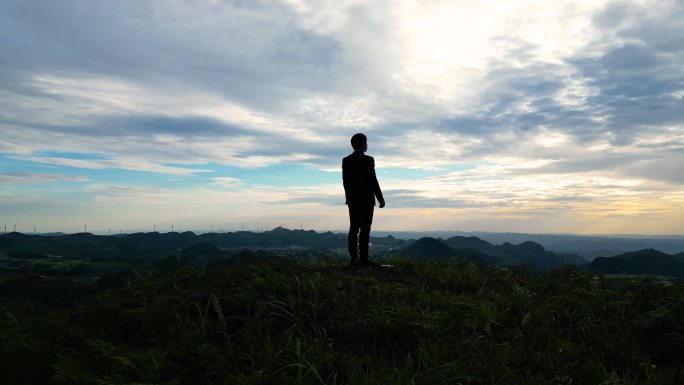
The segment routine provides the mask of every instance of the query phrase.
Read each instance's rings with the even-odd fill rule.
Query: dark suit
[[[374,169],[374,159],[360,151],[356,151],[343,159],[342,167],[343,171],[343,183],[345,191],[346,203],[349,209],[350,223],[350,228],[348,236],[348,248],[353,263],[360,259],[360,262],[368,262],[368,256],[369,235],[372,222],[375,199],[382,203],[384,199]],[[359,246],[357,251],[357,240]]]

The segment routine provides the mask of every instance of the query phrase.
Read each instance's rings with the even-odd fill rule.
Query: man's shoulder
[[[374,163],[374,158],[368,155],[364,154],[353,153],[343,158],[343,164],[350,162]]]

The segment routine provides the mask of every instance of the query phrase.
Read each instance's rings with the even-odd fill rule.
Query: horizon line
[[[56,231],[40,232],[4,231],[0,232],[0,235],[4,235],[14,233],[25,235],[48,236],[52,234],[74,235],[77,234],[87,234],[103,236],[117,236],[141,233],[157,233],[161,234],[178,233],[185,233],[190,232],[196,235],[211,234],[229,234],[242,232],[259,233],[269,232],[280,228],[292,231],[313,231],[317,233],[324,233],[331,232],[335,234],[346,234],[348,230],[334,229],[328,230],[324,229],[320,230],[316,229],[290,228],[281,225],[268,229],[264,228],[256,229],[243,229],[227,230],[220,227],[213,229],[195,229],[183,231],[181,227],[173,231],[159,231],[159,229],[155,229],[148,231],[140,229],[136,229],[129,231],[125,231],[118,229],[120,231],[86,231],[72,232]],[[371,233],[382,233],[387,235],[407,233],[423,233],[425,237],[431,234],[449,233],[458,234],[504,234],[548,236],[587,237],[595,237],[618,238],[622,237],[633,238],[655,238],[659,237],[672,238],[684,238],[684,234],[654,234],[632,233],[551,233],[527,232],[476,230],[383,230],[372,230]]]

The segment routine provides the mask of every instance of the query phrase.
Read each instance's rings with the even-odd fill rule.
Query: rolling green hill
[[[468,256],[476,260],[494,265],[532,265],[543,270],[548,270],[565,264],[576,265],[584,265],[590,263],[581,257],[571,254],[558,255],[544,249],[542,245],[529,241],[516,245],[509,243],[505,243],[501,245],[493,245],[476,237],[467,237],[455,236],[445,240],[426,237],[419,239],[405,248],[405,253],[412,256],[418,256],[435,260],[444,260],[456,255],[463,256]]]
[[[201,272],[185,268],[172,273],[141,276],[118,290],[107,291],[71,309],[18,320],[7,310],[0,311],[0,383],[7,384],[350,384],[596,384],[680,384],[684,379],[682,371],[684,338],[684,287],[645,280],[614,291],[603,278],[568,267],[549,271],[538,278],[523,269],[492,269],[464,260],[438,263],[416,261],[392,262],[393,268],[348,269],[333,259],[313,263],[281,260],[240,268],[217,268]]]
[[[591,265],[592,270],[604,273],[650,274],[667,276],[684,277],[684,259],[680,256],[674,256],[652,249],[645,249],[639,251],[621,254],[613,257],[598,257],[594,259]]]
[[[258,233],[248,232],[195,234],[191,232],[152,233],[140,233],[111,236],[94,235],[89,233],[61,234],[46,236],[11,233],[0,235],[0,254],[5,255],[0,261],[0,277],[9,277],[17,274],[61,274],[85,277],[86,273],[100,274],[115,268],[133,267],[143,272],[162,265],[164,271],[174,267],[232,264],[249,259],[245,254],[225,264],[218,260],[249,249],[253,252],[259,250],[283,256],[297,253],[282,251],[289,248],[299,250],[307,258],[321,250],[343,250],[347,247],[345,234],[319,233],[314,231],[291,230],[280,227],[272,230]],[[684,253],[671,256],[654,251],[623,254],[612,259],[599,258],[592,264],[578,255],[565,253],[561,255],[546,250],[542,245],[530,241],[514,244],[506,242],[500,245],[495,245],[474,236],[467,237],[455,236],[445,240],[432,238],[415,241],[407,241],[388,236],[371,238],[375,257],[386,257],[394,255],[408,255],[436,260],[444,260],[454,256],[467,256],[475,260],[483,260],[492,265],[532,265],[542,270],[549,270],[565,264],[576,265],[602,272],[621,272],[637,274],[656,274],[670,276],[684,276]]]
[[[488,263],[485,259],[485,255],[473,249],[455,249],[450,247],[442,241],[429,237],[424,237],[412,243],[402,251],[407,255],[416,258],[423,258],[428,260],[441,261],[445,261],[455,257],[464,257],[479,263]]]
[[[447,245],[454,249],[463,249],[484,250],[493,247],[492,244],[477,237],[473,236],[468,237],[460,236],[454,236],[444,240]]]

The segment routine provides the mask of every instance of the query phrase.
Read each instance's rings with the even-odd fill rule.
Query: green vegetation
[[[645,279],[615,291],[603,277],[566,266],[537,276],[527,269],[492,269],[459,259],[445,262],[390,261],[394,266],[351,271],[332,258],[311,262],[287,260],[266,262],[244,267],[220,267],[202,272],[187,268],[166,274],[152,272],[135,278],[123,288],[103,292],[70,309],[19,320],[8,308],[0,308],[0,384],[491,384],[681,384],[684,380],[684,286]]]
[[[639,250],[641,251],[624,253],[613,257],[598,257],[593,261],[591,266],[592,270],[601,272],[607,274],[615,273],[632,274],[646,274],[679,277],[684,277],[684,258],[677,255],[671,255],[652,249]]]

